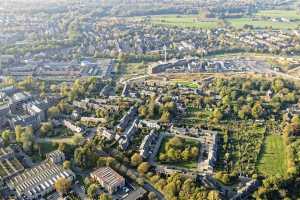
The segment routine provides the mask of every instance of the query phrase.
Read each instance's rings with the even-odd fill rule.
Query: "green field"
[[[263,11],[259,11],[256,15],[256,16],[271,17],[273,18],[282,17],[290,19],[300,19],[300,13],[295,10],[265,10]]]
[[[150,21],[151,21],[152,24],[160,25],[173,26],[188,28],[193,28],[210,29],[215,28],[219,26],[219,21],[215,19],[203,19],[201,16],[197,15],[163,15],[161,16],[152,16]]]
[[[257,28],[263,29],[266,28],[271,27],[274,29],[295,29],[300,25],[300,21],[282,22],[272,21],[272,19],[264,19],[263,17],[277,18],[282,17],[291,20],[300,20],[300,14],[295,10],[266,10],[257,12],[254,17],[244,17],[240,18],[226,19],[226,22],[230,25],[234,26],[236,28],[242,28],[246,25],[251,25]],[[156,25],[173,26],[185,28],[196,28],[209,29],[216,28],[222,26],[222,20],[216,19],[208,19],[202,16],[198,15],[158,15],[156,16],[151,16],[150,23]]]
[[[177,84],[179,84],[183,86],[183,87],[192,88],[190,89],[195,89],[199,88],[199,84],[194,82],[182,81],[181,82],[177,82]]]
[[[296,29],[300,24],[300,22],[274,22],[270,20],[255,19],[249,18],[237,18],[235,19],[228,19],[227,22],[236,28],[243,28],[245,24],[246,25],[251,25],[255,28],[259,28],[263,29],[266,28],[271,27],[274,29]]]
[[[281,136],[271,135],[272,136],[267,136],[264,145],[261,159],[259,160],[257,168],[258,168],[258,171],[264,175],[268,176],[272,176],[278,174],[283,176],[286,175],[287,171],[287,167],[286,148],[284,142]]]

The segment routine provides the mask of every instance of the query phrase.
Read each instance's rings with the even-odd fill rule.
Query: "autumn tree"
[[[63,168],[66,169],[70,169],[71,167],[71,162],[67,160],[63,162]]]
[[[104,193],[101,193],[99,197],[99,200],[112,200],[112,198],[108,195]]]
[[[259,102],[256,102],[251,111],[252,115],[255,119],[259,119],[263,114],[264,111],[263,108]]]
[[[142,162],[138,167],[137,169],[139,173],[143,175],[147,173],[150,167],[149,163],[147,162]]]
[[[23,132],[23,130],[21,126],[19,125],[18,124],[15,128],[15,134],[16,140],[17,142],[21,142],[21,136]]]
[[[169,112],[168,111],[164,111],[160,119],[160,122],[165,123],[169,123],[170,121],[170,117],[171,117]]]
[[[58,192],[63,195],[64,194],[69,191],[69,190],[71,186],[71,181],[69,179],[63,178],[59,178],[55,183],[55,185],[54,185],[57,192]]]
[[[141,157],[138,153],[134,153],[131,158],[131,165],[134,166],[138,166],[141,162],[142,164],[142,158]]]

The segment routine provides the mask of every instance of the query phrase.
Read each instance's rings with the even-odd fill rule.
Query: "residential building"
[[[64,120],[63,122],[64,126],[72,131],[77,133],[81,133],[82,132],[82,128],[71,123],[70,121]]]
[[[130,144],[131,140],[132,142],[133,137],[136,133],[138,130],[138,119],[135,119],[125,131],[120,134],[117,134],[115,137],[116,140],[118,140],[119,145],[123,150],[127,149]]]
[[[113,133],[114,132],[104,127],[100,127],[97,129],[97,133],[102,136],[109,140],[112,140],[114,138],[115,134]]]
[[[46,159],[52,162],[53,163],[57,164],[61,163],[65,160],[65,156],[63,152],[59,150],[55,150],[55,151],[50,152],[46,154]]]
[[[119,126],[118,124],[117,129],[123,130],[127,127],[129,122],[134,119],[137,114],[138,114],[138,110],[137,107],[132,107],[122,118],[120,121]]]
[[[142,141],[142,142],[139,149],[140,153],[141,156],[145,159],[147,159],[151,153],[154,153],[150,150],[153,150],[150,148],[156,144],[153,143],[156,143],[158,135],[155,132],[155,130],[151,130],[151,132],[147,135],[146,135]]]

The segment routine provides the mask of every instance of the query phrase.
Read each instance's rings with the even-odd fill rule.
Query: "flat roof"
[[[118,185],[125,181],[125,179],[115,171],[112,168],[108,167],[102,167],[91,173],[91,175],[102,181],[107,185],[111,187]]]

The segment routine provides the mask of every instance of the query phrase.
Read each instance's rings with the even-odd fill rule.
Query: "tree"
[[[143,118],[147,116],[147,110],[146,106],[140,106],[138,110],[139,114],[140,117]]]
[[[251,108],[249,106],[246,105],[242,106],[242,107],[238,113],[239,118],[242,119],[246,119],[247,117],[250,113]]]
[[[97,184],[94,183],[90,185],[87,190],[87,194],[89,198],[94,199],[96,198],[97,194],[97,192],[99,188]]]
[[[101,195],[100,193],[99,200],[111,200],[112,198],[108,195],[104,193],[102,193]]]
[[[44,137],[47,136],[48,133],[53,130],[53,127],[51,122],[45,122],[47,123],[42,123],[40,130],[41,137],[42,136]]]
[[[138,167],[137,169],[139,173],[141,173],[143,175],[148,172],[148,171],[150,167],[149,163],[147,162],[142,162]]]
[[[251,112],[253,117],[256,119],[258,119],[262,116],[263,112],[263,109],[260,103],[258,101],[253,107]]]
[[[76,144],[80,144],[84,139],[82,135],[78,134],[77,134],[73,136],[73,143]]]
[[[182,138],[178,137],[174,137],[170,139],[166,144],[166,150],[168,150],[172,147],[179,148],[183,147],[184,141]]]
[[[219,122],[223,117],[223,116],[222,112],[218,109],[215,109],[212,115],[213,119],[215,122]]]
[[[150,192],[148,195],[148,199],[151,200],[156,200],[157,198],[156,194],[154,192]]]
[[[211,191],[208,193],[208,200],[217,200],[221,199],[220,195],[218,191],[213,191],[215,190]]]
[[[285,85],[283,80],[281,79],[275,79],[273,83],[272,84],[272,88],[275,92],[276,93],[277,93],[284,88],[284,84]]]
[[[69,179],[63,178],[61,178],[56,181],[54,186],[55,186],[56,191],[63,195],[64,194],[69,191],[69,190],[71,186],[71,181]]]
[[[145,182],[146,181],[142,178],[137,178],[137,183],[141,186],[143,186]]]
[[[63,167],[65,169],[70,169],[71,167],[71,162],[67,160],[65,162],[64,160]]]
[[[160,122],[165,123],[169,123],[170,121],[170,113],[168,111],[164,111],[160,119]]]
[[[96,166],[97,158],[98,157],[96,152],[97,152],[96,146],[91,142],[87,142],[86,144],[80,147],[76,148],[74,154],[74,158],[75,164],[84,169],[92,168]]]
[[[133,156],[131,158],[131,165],[136,167],[137,166],[142,162],[142,160],[141,156],[137,153],[133,154]]]
[[[61,152],[65,153],[66,149],[66,144],[64,143],[59,143],[58,148],[58,150],[62,151]]]
[[[189,157],[190,157],[190,153],[187,147],[181,154],[181,158],[182,157],[184,161],[188,161]]]
[[[24,132],[21,136],[20,141],[22,143],[24,151],[29,152],[32,150],[34,140],[33,131],[32,127],[26,127]]]
[[[189,155],[193,158],[197,157],[199,153],[199,149],[196,147],[192,147],[191,149],[191,153],[190,154],[192,155]]]
[[[48,114],[49,118],[55,118],[60,112],[59,108],[56,106],[54,106],[48,109]]]
[[[10,136],[11,134],[9,130],[6,130],[2,132],[1,135],[2,138],[5,145],[8,145],[10,140]]]
[[[18,124],[15,128],[15,134],[16,140],[17,142],[21,142],[21,136],[23,132],[23,130],[21,126],[19,125]]]

